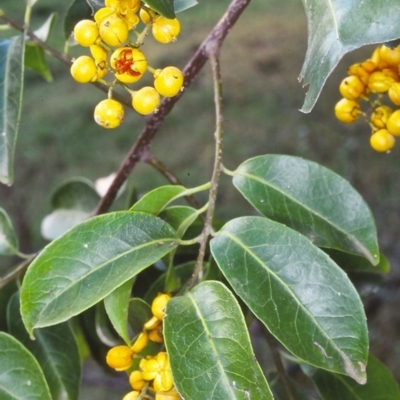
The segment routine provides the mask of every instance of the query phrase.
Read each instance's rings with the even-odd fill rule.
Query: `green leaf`
[[[17,339],[34,355],[42,369],[50,390],[53,399],[65,399],[74,400],[78,398],[81,375],[81,366],[78,349],[74,335],[68,323],[60,324],[50,328],[39,329],[36,333],[36,341],[30,340],[29,336],[23,324],[20,313],[19,293],[15,293],[8,305],[8,322],[9,332]]]
[[[184,296],[174,297],[168,302],[164,322],[164,336],[175,384],[179,392],[184,398],[200,400],[221,399],[242,399],[263,400],[272,399],[272,395],[264,376],[256,360],[251,346],[247,328],[240,307],[232,294],[222,283],[214,281],[207,281],[198,285]]]
[[[390,266],[389,262],[382,252],[380,254],[379,259],[379,263],[376,265],[371,264],[367,259],[347,253],[332,249],[324,249],[325,252],[332,258],[334,262],[347,272],[377,272],[386,274],[390,272]]]
[[[233,183],[242,194],[256,209],[267,217],[287,225],[309,237],[316,246],[333,248],[365,257],[375,266],[379,261],[379,257],[376,228],[372,214],[364,200],[348,182],[330,170],[315,163],[297,157],[277,155],[266,155],[250,159],[241,164],[234,173]]]
[[[126,282],[114,291],[104,299],[104,303],[105,309],[112,324],[115,330],[125,342],[127,345],[131,345],[131,340],[129,336],[128,329],[128,318],[129,302],[132,288],[133,280],[131,279]]]
[[[44,42],[48,42],[47,41],[51,32],[55,26],[57,21],[58,16],[57,13],[51,13],[47,19],[42,25],[41,27],[34,31],[34,33],[38,38]]]
[[[68,9],[66,15],[64,19],[64,34],[65,40],[69,40],[75,26],[78,21],[85,19],[92,19],[95,10],[92,7],[93,0],[88,1],[84,0],[72,0]],[[104,2],[102,6],[104,8]]]
[[[175,18],[174,5],[174,0],[146,0],[146,4],[151,8],[161,15],[167,18],[171,19]]]
[[[115,330],[113,326],[105,309],[104,302],[100,302],[95,305],[95,326],[96,332],[98,337],[102,343],[109,347],[113,347],[119,345],[121,341],[119,336]]]
[[[86,0],[87,4],[91,7],[92,13],[92,15],[99,9],[103,7],[104,7],[104,0]],[[77,0],[76,0],[74,1],[79,1]]]
[[[211,251],[220,268],[232,287],[252,311],[284,346],[295,355],[306,362],[317,367],[348,375],[360,383],[366,383],[365,369],[368,353],[368,338],[365,314],[359,296],[345,273],[321,250],[313,245],[307,238],[282,224],[260,217],[243,217],[228,222],[210,242]]]
[[[0,254],[5,255],[14,255],[18,253],[18,239],[17,237],[11,221],[8,215],[4,209],[0,208]]]
[[[365,45],[389,41],[400,37],[400,27],[398,23],[397,14],[393,11],[398,9],[398,0],[388,0],[383,4],[375,0],[366,0],[361,2],[357,0],[303,0],[308,22],[308,47],[306,56],[299,79],[303,81],[304,85],[310,85],[302,108],[302,112],[310,112],[316,101],[326,80],[341,59],[346,53]]]
[[[23,85],[24,65],[25,35],[21,35],[10,39],[0,40],[0,182],[9,185],[13,183],[14,177],[13,168],[16,143],[21,113]]]
[[[174,0],[174,7],[175,13],[181,12],[198,4],[199,3],[195,0]]]
[[[52,82],[53,78],[45,57],[45,53],[42,47],[38,45],[38,44],[34,42],[28,41],[25,46],[25,67],[37,73],[44,78],[48,82]]]
[[[400,399],[400,391],[398,385],[393,376],[386,366],[382,364],[379,360],[370,355],[368,361],[367,370],[368,382],[364,385],[359,385],[350,379],[344,376],[330,373],[325,371],[319,370],[312,376],[312,378],[320,394],[324,400],[388,400],[396,400]]]
[[[148,303],[143,300],[139,298],[132,298],[129,303],[128,318],[129,325],[136,336],[143,330],[143,326],[152,316],[151,308]]]
[[[64,182],[56,189],[52,195],[51,202],[52,206],[55,210],[43,219],[41,225],[41,234],[45,239],[52,240],[60,236],[76,225],[86,220],[101,198],[96,191],[92,182],[84,178],[74,178]]]
[[[85,178],[77,177],[65,181],[59,186],[54,191],[51,198],[51,204],[54,209],[68,209],[79,210],[87,212],[91,212],[97,205],[100,200],[100,198],[92,182]]]
[[[194,209],[194,208],[186,206],[172,206],[174,207],[169,207],[161,212],[159,216],[173,227],[179,237],[182,238],[186,231],[193,223],[199,216],[203,211]]]
[[[40,366],[32,354],[18,341],[10,335],[0,331],[0,399],[5,400],[25,399],[34,400],[51,400],[51,395]]]
[[[21,310],[24,323],[29,333],[32,334],[33,329],[52,325],[65,321],[92,306],[107,296],[114,290],[171,251],[177,246],[177,236],[170,226],[160,219],[148,214],[125,211],[110,213],[92,218],[73,228],[65,234],[48,245],[30,266],[27,271],[21,288]]]
[[[167,185],[159,187],[153,190],[145,195],[137,202],[131,207],[130,211],[136,211],[149,213],[154,215],[158,215],[167,205],[176,200],[185,196],[191,195],[200,191],[206,190],[210,188],[210,184],[206,182],[206,184],[193,188],[188,189],[182,186],[178,185]]]

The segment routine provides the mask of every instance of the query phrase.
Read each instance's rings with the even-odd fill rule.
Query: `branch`
[[[202,233],[200,237],[200,247],[194,270],[191,278],[187,286],[187,290],[194,286],[197,282],[202,280],[203,276],[203,264],[206,251],[208,238],[211,233],[219,182],[222,166],[223,142],[223,133],[222,124],[223,120],[222,109],[222,87],[220,69],[220,65],[218,55],[220,47],[218,45],[211,44],[208,48],[213,73],[214,93],[214,97],[216,117],[216,129],[214,134],[215,138],[215,155],[213,171],[211,182],[211,186],[209,194],[208,208]]]
[[[181,92],[173,98],[164,98],[160,105],[158,112],[150,116],[144,129],[125,158],[120,166],[116,176],[107,193],[101,200],[91,215],[97,215],[107,212],[115,199],[119,189],[124,183],[135,166],[142,158],[155,135],[174,105],[185,92]],[[216,50],[219,50],[225,38],[251,0],[233,0],[223,16],[207,37],[202,43],[189,61],[184,69],[185,82],[184,84],[185,88],[189,87],[203,67],[211,54],[217,54]]]

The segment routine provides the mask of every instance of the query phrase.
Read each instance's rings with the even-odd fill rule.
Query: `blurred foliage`
[[[395,148],[390,155],[375,153],[369,146],[369,128],[363,121],[347,127],[335,120],[333,112],[334,103],[339,99],[338,86],[349,64],[367,58],[372,48],[364,48],[346,56],[329,79],[312,113],[304,115],[298,111],[303,102],[305,91],[297,81],[306,52],[307,36],[306,20],[300,0],[280,1],[254,0],[229,35],[223,47],[222,58],[222,72],[224,84],[225,150],[224,165],[233,170],[246,158],[265,153],[297,155],[320,163],[348,179],[366,200],[376,218],[381,249],[391,263],[391,273],[386,288],[365,303],[369,321],[372,353],[382,360],[400,380],[399,355],[400,318],[396,313],[399,294],[400,270],[399,266],[400,250],[397,241],[400,218],[399,206],[400,148]],[[112,131],[105,131],[93,122],[93,107],[106,95],[93,87],[82,86],[72,81],[67,68],[56,60],[50,60],[54,83],[48,84],[39,76],[29,72],[26,77],[23,115],[16,155],[15,185],[11,187],[0,186],[1,206],[10,214],[19,236],[22,251],[33,253],[46,243],[40,236],[40,220],[50,212],[49,193],[64,179],[79,176],[95,179],[115,171],[144,125],[143,118],[133,112],[128,114],[124,126]],[[175,108],[158,134],[151,148],[153,153],[173,171],[179,171],[178,176],[185,186],[192,187],[209,180],[213,155],[214,108],[210,70],[206,67]],[[148,40],[145,45],[150,65],[157,67],[172,64],[181,68],[221,15],[230,0],[201,0],[200,5],[181,14],[182,32],[173,52]],[[229,178],[222,177],[217,218],[222,219],[249,214],[250,208],[232,186]],[[33,28],[39,27],[53,10],[60,13],[54,37],[49,42],[61,51],[64,46],[62,35],[62,21],[67,5],[50,0],[40,0],[34,8]],[[163,177],[146,165],[138,165],[129,181],[142,194],[165,182]],[[22,3],[12,0],[2,0],[2,8],[19,22],[23,18]],[[70,55],[78,55],[79,49],[71,48]]]

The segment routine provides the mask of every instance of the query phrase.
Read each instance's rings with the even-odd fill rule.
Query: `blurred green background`
[[[397,311],[398,297],[400,248],[398,241],[400,218],[400,149],[396,148],[389,154],[376,154],[369,146],[369,127],[364,121],[347,126],[335,120],[333,108],[340,96],[337,88],[349,64],[369,57],[374,47],[360,49],[345,57],[328,80],[314,109],[309,115],[300,112],[306,90],[298,81],[307,46],[307,26],[301,0],[253,0],[227,38],[222,51],[222,71],[224,86],[225,151],[224,164],[232,170],[248,157],[267,153],[280,153],[300,156],[320,163],[348,179],[367,201],[376,218],[381,249],[389,258],[392,268],[386,288],[366,304],[370,316],[371,352],[389,366],[400,380],[400,347],[399,343],[400,321]],[[124,123],[116,130],[106,131],[93,122],[93,108],[106,95],[94,87],[74,83],[67,68],[56,60],[49,60],[54,81],[50,84],[30,71],[26,75],[24,104],[16,154],[15,182],[12,187],[0,186],[0,204],[10,215],[19,235],[22,250],[26,252],[36,251],[46,243],[40,236],[40,221],[50,210],[48,200],[52,190],[63,180],[75,176],[84,176],[93,180],[116,170],[144,125],[143,117],[128,111]],[[206,66],[192,87],[188,89],[159,132],[151,147],[152,152],[175,173],[186,186],[195,186],[209,180],[214,152],[213,143],[214,120],[213,91],[209,66]],[[149,37],[143,49],[153,67],[175,65],[182,68],[229,4],[229,0],[201,0],[199,5],[181,14],[182,31],[178,42],[168,45],[157,44]],[[228,177],[223,176],[218,201],[217,218],[225,219],[254,212],[233,188]],[[34,8],[33,27],[38,28],[52,11],[60,13],[50,44],[63,51],[62,22],[67,6],[65,1],[40,0]],[[167,182],[148,165],[139,165],[130,177],[130,182],[141,194]],[[96,365],[86,369],[81,399],[112,399],[101,387]],[[19,22],[23,20],[23,1],[2,0],[0,7]],[[126,381],[104,376],[101,382],[105,388],[113,385],[113,398],[118,399],[126,390]],[[70,55],[84,54],[85,50],[73,48]]]

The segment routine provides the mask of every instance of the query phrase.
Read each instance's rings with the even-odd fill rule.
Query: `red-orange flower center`
[[[123,73],[133,76],[139,76],[142,74],[138,71],[137,71],[134,64],[135,62],[133,58],[132,51],[131,49],[124,49],[119,55],[119,56],[115,63],[117,72],[119,74],[125,74]]]

